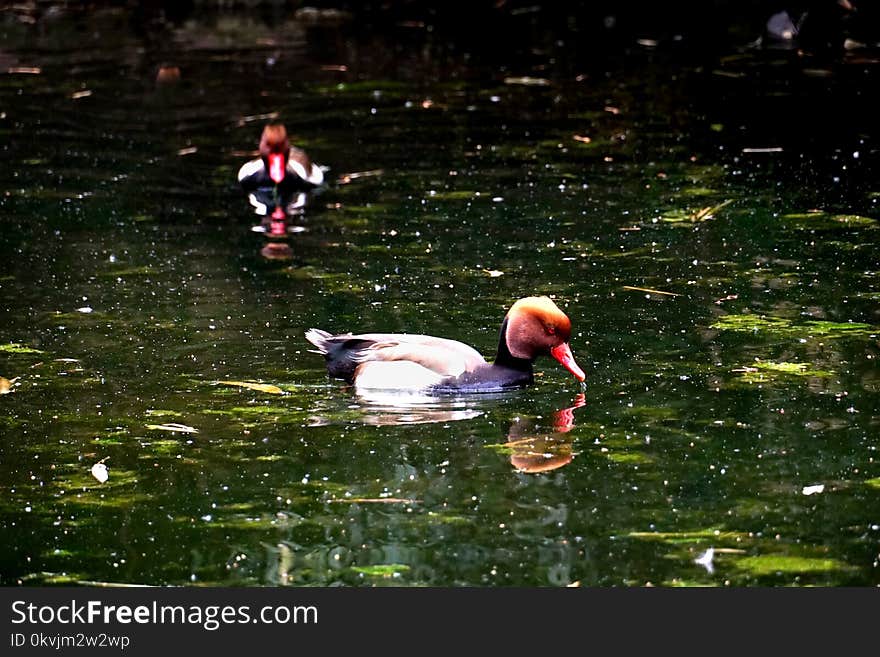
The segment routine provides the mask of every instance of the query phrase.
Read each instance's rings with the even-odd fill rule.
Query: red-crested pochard
[[[306,192],[323,184],[324,178],[322,169],[313,163],[304,150],[291,146],[285,126],[279,123],[270,123],[265,126],[261,136],[259,151],[260,157],[246,163],[239,169],[238,180],[258,215],[265,215],[271,213],[281,218],[289,205],[299,206],[304,205]]]
[[[357,388],[441,392],[491,392],[528,385],[533,382],[533,362],[540,355],[552,356],[580,381],[584,381],[585,375],[575,361],[570,348],[571,321],[548,297],[528,297],[519,300],[510,308],[501,325],[498,350],[493,363],[489,364],[474,348],[457,341],[424,335],[406,334],[346,334],[334,335],[319,329],[309,329],[305,337],[325,357],[328,375],[343,379]]]

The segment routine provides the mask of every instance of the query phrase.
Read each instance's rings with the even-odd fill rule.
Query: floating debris
[[[168,423],[159,425],[151,424],[145,426],[149,430],[154,430],[185,433],[199,433],[198,429],[190,426],[176,423]]]
[[[271,394],[282,395],[285,391],[274,385],[240,381],[216,381],[214,385],[220,385],[233,386]]]
[[[398,498],[393,497],[383,498],[373,498],[354,497],[350,498],[335,498],[330,500],[331,503],[368,503],[407,504],[417,504],[421,501],[416,499]]]
[[[675,297],[682,296],[681,294],[648,288],[644,288],[640,287],[624,285],[623,289],[627,290],[645,292],[645,293],[662,295]]]
[[[166,84],[175,83],[180,80],[181,74],[179,67],[170,65],[163,65],[158,68],[156,79],[156,84]]]
[[[712,217],[720,210],[734,201],[731,198],[716,205],[703,208],[694,214],[692,218],[693,221],[703,221]]]
[[[550,82],[548,79],[528,76],[523,76],[519,77],[507,77],[504,79],[504,83],[510,85],[537,86],[549,86]]]
[[[80,90],[82,91],[73,92],[70,96],[71,99],[78,99],[87,97],[91,96],[93,92],[90,90]]]
[[[804,486],[801,493],[806,496],[823,493],[825,488],[824,484],[819,484],[817,485]]]
[[[384,169],[374,169],[374,170],[346,173],[341,175],[338,180],[338,184],[347,184],[355,180],[360,178],[380,176],[384,173]]]
[[[710,547],[697,557],[693,562],[705,568],[709,574],[714,574],[714,566],[713,562],[715,551],[714,547]]]
[[[109,478],[109,474],[107,466],[104,463],[106,458],[94,464],[90,470],[90,472],[95,479],[100,483],[105,483]]]
[[[253,122],[271,120],[277,119],[280,115],[277,111],[268,113],[244,116],[239,118],[237,124],[240,127],[244,127],[243,126]]]

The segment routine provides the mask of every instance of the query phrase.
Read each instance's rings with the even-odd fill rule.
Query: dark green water
[[[525,56],[469,57],[421,29],[402,27],[380,36],[289,21],[276,28],[227,17],[141,34],[120,14],[5,25],[0,78],[0,256],[0,376],[17,381],[0,399],[0,585],[100,582],[163,585],[392,585],[401,586],[880,585],[880,385],[878,223],[877,64],[863,52],[824,62],[759,51],[705,59],[636,46],[606,59],[568,58],[562,45]],[[501,396],[422,400],[361,399],[327,375],[303,338],[306,329],[412,331],[459,339],[492,356],[503,312],[517,297],[549,293],[573,320],[572,351],[588,375],[583,406],[578,383],[552,361],[539,361],[536,386]],[[234,178],[273,111],[327,172],[328,189],[311,200],[287,261],[270,260]],[[180,82],[157,85],[156,70],[163,60],[180,66]],[[229,384],[225,380],[275,385],[283,395]],[[104,459],[110,478],[101,485],[89,470]],[[713,569],[694,562],[713,547]],[[521,84],[525,75],[548,83]]]

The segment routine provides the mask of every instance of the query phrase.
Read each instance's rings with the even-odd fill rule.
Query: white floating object
[[[802,490],[802,494],[806,496],[817,494],[824,492],[825,484],[818,484],[820,485],[805,486]]]
[[[709,574],[713,574],[714,570],[713,560],[715,551],[713,547],[710,547],[695,559],[693,563],[703,566]]]
[[[103,484],[109,479],[109,474],[108,469],[103,462],[98,462],[92,466],[90,471],[93,477]]]
[[[88,306],[83,306],[85,307],[76,308],[77,312],[84,313],[88,314],[93,312],[93,308],[92,308]]]

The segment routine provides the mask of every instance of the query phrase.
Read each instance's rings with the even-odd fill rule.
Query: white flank
[[[295,174],[302,179],[312,184],[317,186],[322,184],[324,179],[323,172],[318,166],[314,165],[311,166],[311,176],[307,173],[305,168],[300,162],[290,159],[288,162],[288,170]]]
[[[241,181],[245,178],[257,173],[265,167],[262,159],[254,159],[244,164],[240,169],[238,175],[238,180]]]
[[[408,361],[369,361],[361,364],[358,368],[355,383],[356,389],[415,390],[421,390],[437,384],[446,377],[416,363]]]

